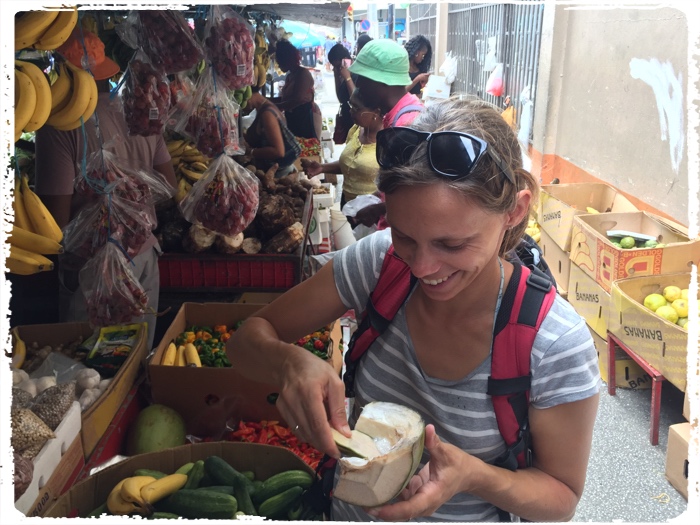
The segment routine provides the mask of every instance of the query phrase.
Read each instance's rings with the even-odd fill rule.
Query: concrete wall
[[[647,9],[622,8],[614,9],[589,8],[574,10],[550,3],[544,16],[533,146],[536,158],[545,159],[541,169],[542,182],[561,175],[561,182],[577,182],[569,179],[589,177],[607,182],[687,226],[689,196],[687,142],[688,138],[688,111],[696,108],[687,98],[689,40],[686,13],[673,8]],[[564,164],[575,167],[560,173],[552,167],[551,158],[562,159]],[[697,162],[691,161],[692,177],[697,177]]]

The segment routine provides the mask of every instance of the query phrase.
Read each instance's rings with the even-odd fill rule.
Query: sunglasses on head
[[[423,142],[427,142],[427,155],[431,169],[437,173],[446,177],[457,179],[469,176],[475,166],[484,154],[489,155],[509,181],[514,184],[514,176],[511,170],[496,153],[488,148],[487,142],[470,134],[454,131],[426,132],[406,127],[385,128],[377,133],[376,153],[378,164],[383,168],[392,168],[408,164],[416,147]]]

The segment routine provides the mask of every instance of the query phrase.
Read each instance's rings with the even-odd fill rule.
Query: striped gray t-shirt
[[[406,321],[403,305],[389,327],[372,345],[357,367],[355,387],[355,407],[350,419],[353,427],[362,406],[371,401],[395,402],[419,411],[426,423],[434,424],[439,438],[491,464],[507,447],[499,432],[491,399],[486,393],[491,363],[490,356],[468,376],[456,381],[448,381],[429,377],[422,371],[416,358]],[[542,409],[591,397],[599,391],[600,381],[597,356],[593,341],[584,321],[568,302],[557,296],[536,337],[531,355],[531,405]],[[337,253],[333,260],[336,285],[343,303],[359,316],[364,309],[370,293],[376,285],[386,252],[391,244],[390,230],[384,230],[376,233]],[[460,493],[447,502],[428,518],[419,518],[414,521],[498,521],[497,509],[488,502],[466,493]],[[332,507],[332,520],[337,521],[377,521],[357,507],[335,500]],[[421,462],[421,467],[430,459],[426,451]]]

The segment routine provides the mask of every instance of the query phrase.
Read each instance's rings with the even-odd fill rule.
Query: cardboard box
[[[243,304],[268,304],[270,303],[282,295],[282,293],[265,293],[247,292],[242,294],[237,302]]]
[[[147,331],[144,326],[141,330],[136,345],[107,388],[96,402],[91,405],[82,415],[82,429],[81,436],[84,455],[87,460],[100,438],[106,430],[137,377],[141,366],[141,362],[145,360],[147,353]],[[36,341],[40,346],[63,344],[74,341],[79,338],[85,339],[92,334],[93,330],[88,323],[59,323],[54,324],[18,326],[19,335],[27,344]]]
[[[683,407],[682,412],[683,417],[688,421],[690,421],[690,406],[689,402],[688,391],[686,390],[684,397]]]
[[[581,214],[587,214],[586,208],[591,207],[601,212],[634,212],[639,210],[630,201],[615,188],[603,183],[573,183],[569,184],[557,184],[543,185],[541,189],[538,207],[538,222],[540,226],[562,250],[569,252],[571,248],[572,229],[574,217]]]
[[[689,272],[692,265],[700,262],[700,239],[690,240],[686,236],[645,212],[632,213],[608,213],[593,215],[581,215],[574,217],[570,257],[573,263],[581,268],[609,293],[614,280],[635,276],[656,275],[678,272]],[[615,247],[607,238],[607,231],[616,229],[631,231],[653,236],[666,246],[662,248],[645,248],[623,249]]]
[[[239,471],[253,471],[256,478],[263,480],[277,473],[293,469],[304,470],[313,475],[314,471],[300,458],[290,451],[281,447],[248,443],[211,442],[183,446],[169,449],[161,452],[138,455],[111,466],[80,482],[59,498],[47,513],[47,517],[64,517],[75,516],[84,517],[104,502],[112,489],[121,479],[133,475],[134,470],[141,468],[155,469],[171,473],[184,464],[206,458],[212,455],[220,456]]]
[[[666,478],[677,491],[687,500],[688,498],[689,445],[691,428],[690,423],[685,422],[669,426],[665,474]]]
[[[330,232],[330,214],[328,208],[317,208],[314,209],[309,227],[309,240],[311,244],[318,245],[322,243],[323,239],[329,236]]]
[[[610,309],[610,295],[598,284],[578,267],[572,264],[570,268],[569,280],[567,294],[567,300],[586,321],[589,327],[602,338],[607,339],[608,321]]]
[[[81,425],[81,411],[79,403],[75,401],[54,432],[57,437],[47,441],[43,448],[34,459],[34,472],[32,481],[26,491],[15,503],[15,508],[28,517],[43,516],[54,503],[59,496],[69,489],[72,484],[77,478],[85,463],[80,433]]]
[[[557,290],[561,296],[567,297],[568,285],[570,274],[571,261],[568,252],[559,247],[549,235],[542,228],[540,231],[540,240],[538,244],[542,250],[544,258],[557,283]]]
[[[661,293],[666,286],[673,285],[683,288],[688,288],[690,283],[690,273],[678,273],[673,274],[636,277],[614,281],[611,296],[611,310],[609,329],[619,340],[645,360],[668,380],[682,391],[686,390],[688,331],[660,317],[643,305],[644,298],[651,293]]]
[[[630,356],[620,349],[616,347],[615,354],[616,387],[620,388],[637,389],[650,389],[652,386],[652,379]],[[608,347],[607,340],[602,338],[592,330],[590,330],[598,353],[598,359],[600,372],[602,381],[608,384]]]
[[[240,419],[247,420],[284,420],[274,404],[268,403],[268,395],[278,392],[274,386],[245,378],[235,366],[228,368],[200,368],[160,366],[162,356],[169,343],[189,326],[195,324],[202,325],[233,324],[250,316],[265,305],[259,304],[219,303],[184,303],[168,328],[148,365],[148,376],[154,402],[166,405],[178,411],[185,420],[188,432],[198,437],[215,436],[221,433],[228,421]]]

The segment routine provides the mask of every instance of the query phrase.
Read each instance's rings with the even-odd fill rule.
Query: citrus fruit
[[[636,242],[634,238],[629,236],[620,239],[620,247],[624,249],[627,249],[634,248]]]
[[[670,304],[675,309],[678,314],[679,318],[686,317],[688,316],[688,304],[687,300],[679,298],[675,300]]]
[[[688,318],[686,317],[680,317],[676,323],[679,326],[685,329],[687,329],[686,326],[688,322]]]
[[[671,303],[677,299],[681,298],[681,289],[677,286],[666,286],[663,291],[663,295],[666,300]]]
[[[656,314],[672,323],[676,323],[679,317],[677,311],[671,306],[669,305],[659,306],[655,312]]]
[[[644,300],[644,306],[655,312],[659,307],[667,305],[666,299],[660,294],[656,293],[653,293],[646,296]]]
[[[681,290],[681,299],[688,299],[689,289],[686,288]]]

